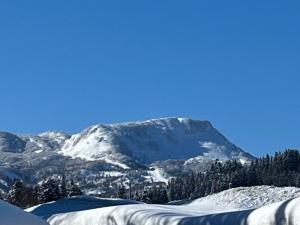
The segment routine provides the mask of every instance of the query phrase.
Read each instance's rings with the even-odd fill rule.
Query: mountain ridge
[[[89,160],[97,159],[101,159],[103,154],[107,151],[114,151],[123,152],[143,163],[150,163],[155,161],[171,159],[187,159],[206,154],[206,158],[209,155],[216,160],[218,155],[223,159],[233,159],[237,158],[239,153],[243,156],[243,151],[239,148],[228,141],[219,131],[215,129],[209,121],[193,120],[188,118],[169,117],[142,121],[103,125],[103,124],[91,126],[79,133],[71,136],[62,148],[61,154],[68,156],[81,158]],[[233,155],[229,157],[229,151],[234,151]],[[175,150],[177,154],[170,154]],[[226,150],[228,154],[222,154]],[[183,149],[189,149],[184,152]],[[217,155],[214,158],[213,154]],[[249,159],[252,156],[248,155]],[[96,137],[91,137],[93,135]]]
[[[73,178],[79,183],[83,189],[98,193],[99,189],[99,182],[103,186],[107,185],[111,188],[116,188],[110,184],[123,183],[125,187],[129,181],[129,174],[134,173],[137,181],[143,183],[166,182],[168,177],[191,171],[202,171],[216,161],[237,160],[243,163],[251,162],[255,157],[244,151],[232,143],[206,120],[196,120],[179,117],[167,117],[158,119],[112,124],[100,124],[90,126],[80,132],[71,135],[63,132],[48,131],[35,135],[19,135],[7,132],[0,132],[0,166],[19,171],[30,180],[37,181],[46,176],[64,173]],[[13,183],[0,172],[0,182],[9,184]]]

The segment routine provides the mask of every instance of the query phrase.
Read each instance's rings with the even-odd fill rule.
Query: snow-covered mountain
[[[255,158],[239,148],[228,140],[215,128],[207,121],[194,120],[186,118],[171,117],[144,121],[105,125],[98,125],[92,126],[79,133],[72,135],[61,132],[47,132],[37,135],[19,135],[6,132],[0,132],[0,168],[8,168],[21,173],[29,180],[35,181],[47,175],[63,173],[76,179],[83,188],[93,193],[99,193],[99,186],[114,188],[114,183],[121,182],[125,185],[130,177],[139,183],[148,182],[166,182],[169,176],[189,170],[202,170],[217,159],[222,161],[234,159],[243,162],[249,162]],[[0,172],[0,177],[2,181],[2,186],[10,183],[9,178],[3,179],[5,173]]]
[[[60,132],[46,132],[36,136],[32,135],[20,135],[14,134],[7,132],[0,132],[0,153],[12,153],[16,155],[23,153],[28,153],[32,152],[39,153],[43,151],[51,151],[59,149],[64,142],[70,137],[68,134]]]
[[[116,124],[110,125],[98,125],[90,127],[82,132],[74,135],[66,141],[59,153],[73,158],[77,157],[91,161],[96,160],[104,160],[110,163],[115,163],[123,168],[127,167],[126,163],[129,159],[142,164],[149,164],[157,161],[161,161],[170,159],[179,160],[188,160],[217,159],[221,160],[236,159],[244,162],[253,159],[252,156],[244,152],[239,148],[230,142],[207,121],[202,121],[185,118],[164,118],[162,119],[155,119],[146,121]]]

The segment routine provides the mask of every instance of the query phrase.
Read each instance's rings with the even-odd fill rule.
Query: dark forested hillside
[[[300,155],[298,150],[287,150],[283,152],[276,152],[274,156],[267,155],[258,159],[250,164],[244,165],[237,161],[227,161],[223,163],[217,160],[206,172],[192,173],[186,175],[171,179],[167,186],[152,187],[145,190],[139,195],[144,197],[138,200],[146,200],[155,203],[160,203],[164,198],[159,198],[155,195],[161,195],[167,192],[169,201],[184,199],[193,199],[222,191],[230,188],[246,186],[266,185],[283,186],[293,186],[300,187]]]
[[[265,185],[284,186],[293,186],[300,187],[300,154],[298,150],[287,150],[283,152],[276,152],[274,156],[267,155],[258,159],[250,164],[242,164],[237,161],[230,161],[222,162],[217,160],[207,171],[197,173],[193,172],[171,179],[167,185],[162,183],[158,185],[145,187],[139,191],[137,187],[132,187],[132,190],[127,190],[120,183],[120,188],[116,190],[115,197],[124,198],[132,198],[136,200],[151,203],[165,203],[169,201],[187,199],[193,199],[201,197],[228,189],[238,187]],[[35,186],[26,185],[21,181],[16,181],[6,197],[7,200],[14,204],[22,207],[26,207],[40,203],[56,200],[63,197],[82,194],[80,190],[73,180],[66,182],[65,179],[58,179],[48,178],[40,184]],[[130,192],[134,189],[134,193]]]

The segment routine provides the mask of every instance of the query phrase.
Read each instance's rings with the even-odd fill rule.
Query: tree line
[[[15,180],[9,192],[5,197],[7,201],[22,208],[25,208],[44,203],[58,200],[61,198],[74,196],[78,195],[82,195],[82,192],[78,186],[73,180],[67,181],[64,176],[60,179],[48,178],[39,183],[41,184],[33,185],[26,184],[20,180]]]
[[[150,203],[165,203],[170,201],[186,199],[194,199],[232,188],[263,185],[270,185],[282,187],[285,186],[291,186],[300,187],[300,155],[298,150],[289,149],[282,152],[276,152],[274,156],[267,155],[257,159],[249,164],[243,164],[238,161],[231,161],[221,162],[218,160],[213,164],[210,167],[207,171],[198,173],[192,172],[176,178],[171,179],[167,185],[156,185],[152,187],[147,187],[137,193],[134,197],[134,199]]]
[[[187,199],[191,200],[232,188],[263,185],[270,185],[282,187],[285,186],[291,186],[300,187],[300,154],[298,150],[289,149],[282,152],[276,152],[273,156],[267,155],[247,164],[243,164],[237,160],[222,162],[217,160],[204,172],[191,172],[171,179],[167,184],[161,183],[139,189],[132,193],[131,189],[127,190],[121,183],[119,188],[113,196],[121,198],[130,198],[142,202],[159,204],[166,203],[170,201]],[[29,185],[20,180],[16,180],[12,186],[10,191],[5,197],[7,201],[20,207],[24,208],[39,204],[57,200],[61,198],[82,194],[81,190],[73,180],[67,181],[63,175],[60,179],[48,178],[36,185]]]

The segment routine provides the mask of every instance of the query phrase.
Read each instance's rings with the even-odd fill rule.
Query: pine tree
[[[39,189],[39,201],[40,203],[44,203],[52,201],[55,201],[61,198],[60,193],[58,182],[52,178],[47,178],[49,179],[44,180],[41,185]]]
[[[78,185],[76,184],[75,183],[72,179],[70,182],[70,184],[68,190],[68,195],[69,197],[74,196],[78,196],[83,194]]]
[[[126,191],[124,186],[122,185],[121,184],[118,188],[117,194],[117,198],[119,198],[124,199],[126,194]]]
[[[68,196],[67,189],[66,178],[64,174],[63,174],[61,179],[60,188],[59,186],[60,190],[60,195],[63,199],[64,198]]]
[[[141,201],[141,199],[139,191],[136,191],[133,197],[133,199],[137,201]]]
[[[31,206],[37,202],[36,200],[36,196],[33,193],[33,189],[31,186],[27,185],[24,184],[23,181],[19,180],[15,180],[15,181],[12,186],[11,189],[8,194],[8,198],[9,202],[20,207],[25,208]]]
[[[300,173],[298,173],[295,178],[295,185],[296,187],[300,187]]]
[[[141,197],[141,201],[149,204],[152,203],[151,198],[151,194],[152,196],[151,190],[145,190],[147,189],[143,190]]]
[[[168,201],[168,197],[166,188],[161,187],[160,192],[160,197],[159,195],[160,201],[160,203],[167,203]]]
[[[10,203],[11,203],[20,207],[24,207],[26,205],[24,195],[25,197],[25,186],[21,180],[15,180],[12,186],[10,191],[9,192],[9,196],[8,198]]]

